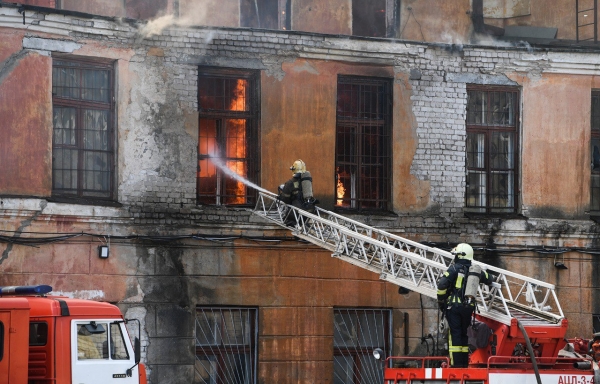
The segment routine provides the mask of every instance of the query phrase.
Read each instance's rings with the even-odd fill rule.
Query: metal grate
[[[383,382],[383,366],[381,361],[375,359],[372,353],[375,348],[381,348],[389,357],[391,350],[391,310],[385,309],[353,309],[334,309],[334,384],[379,384]]]
[[[487,213],[515,213],[517,206],[517,158],[518,94],[518,90],[513,87],[469,87],[468,92],[467,115],[466,165],[467,169],[466,207],[468,212]]]
[[[258,109],[256,73],[231,73],[227,71],[214,73],[209,71],[199,73],[199,103],[200,109],[198,151],[197,190],[197,202],[203,204],[226,205],[246,205],[255,203],[255,191],[231,176],[236,174],[255,183],[257,178],[258,152],[257,133]],[[226,172],[216,166],[211,159],[225,165]]]
[[[366,210],[387,210],[389,204],[390,186],[391,148],[391,81],[386,79],[366,78],[340,76],[338,80],[337,104],[336,151],[336,178],[335,182],[336,206],[342,208],[361,211]]]
[[[256,382],[257,350],[256,346],[257,334],[257,309],[242,308],[199,307],[196,312],[195,331],[196,346],[195,381],[199,383],[214,384],[252,384]]]

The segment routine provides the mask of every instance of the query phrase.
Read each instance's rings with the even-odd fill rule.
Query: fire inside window
[[[195,382],[206,383],[252,384],[256,382],[257,350],[257,309],[250,308],[199,307],[196,312],[195,327],[196,360],[195,365]]]
[[[590,210],[595,211],[600,211],[600,91],[592,91],[591,120],[591,193]]]
[[[518,124],[519,120],[518,111],[518,90],[514,87],[481,87],[471,86],[467,88],[468,96],[466,130],[467,128],[466,157],[467,178],[466,193],[466,210],[475,213],[515,213],[517,206],[517,162]]]
[[[391,311],[386,309],[349,309],[334,309],[334,384],[379,383],[384,383],[380,361],[373,358],[372,351],[379,347],[388,357],[391,351],[390,330]]]
[[[197,202],[203,204],[226,205],[240,205],[253,204],[255,199],[255,191],[246,186],[236,175],[255,183],[256,182],[257,122],[258,113],[256,91],[256,76],[252,74],[227,74],[199,73],[199,132],[197,186]]]
[[[389,206],[391,153],[391,83],[388,79],[365,78],[340,76],[338,80],[336,142],[336,179],[335,190],[337,207],[358,210],[387,210]]]
[[[53,195],[58,196],[112,199],[114,191],[114,143],[113,120],[114,107],[112,102],[113,98],[113,63],[89,62],[71,58],[55,58],[53,62],[52,79],[53,111],[53,140],[52,179]]]

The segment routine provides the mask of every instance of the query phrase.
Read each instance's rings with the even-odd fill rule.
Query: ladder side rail
[[[275,199],[274,195],[269,197],[274,201],[268,210],[264,199],[269,199],[268,195],[262,195],[261,205],[264,212],[268,212],[273,208],[273,203],[277,208],[277,213],[286,212],[279,215],[279,222],[265,213],[260,215],[288,228],[283,222],[282,217],[293,214],[301,225],[294,231],[300,231],[309,238],[314,238],[320,242],[315,245],[322,245],[322,238],[311,233],[312,226],[307,225],[308,221],[321,223],[323,227],[339,233],[334,240],[339,242],[336,248],[336,253],[346,253],[349,257],[358,259],[357,254],[362,258],[361,262],[369,264],[377,261],[375,255],[380,254],[380,267],[382,272],[391,271],[394,278],[401,278],[399,273],[404,272],[409,274],[413,284],[417,285],[425,281],[433,288],[435,284],[431,277],[423,279],[428,274],[439,277],[448,267],[443,263],[433,261],[414,252],[408,252],[391,245],[387,241],[380,241],[360,233],[353,232],[348,226],[337,224],[321,217],[323,212],[330,213],[321,209],[317,216],[295,207],[287,205]],[[555,286],[525,276],[476,262],[490,270],[499,274],[499,280],[503,281],[511,301],[513,300],[509,282],[505,276],[509,276],[527,282],[534,282],[551,290],[553,298],[557,298],[553,290]],[[396,268],[399,259],[407,264],[410,268]],[[365,228],[363,224],[347,219],[353,222],[350,228],[355,226]],[[436,253],[437,257],[441,256],[443,261],[446,251]],[[509,312],[503,295],[499,292],[503,300],[503,307]],[[417,247],[419,250],[430,247]],[[416,262],[415,266],[410,262]],[[420,243],[410,242],[417,245]],[[369,257],[370,253],[374,257]]]
[[[474,260],[473,259],[473,264],[478,265],[484,268],[488,271],[492,271],[496,273],[496,274],[500,274],[524,281],[550,289],[555,289],[555,285],[539,280],[523,275],[507,270],[499,268]]]
[[[566,317],[565,316],[563,312],[562,308],[559,303],[558,299],[554,290],[552,290],[551,293],[557,306],[557,310],[562,318]]]

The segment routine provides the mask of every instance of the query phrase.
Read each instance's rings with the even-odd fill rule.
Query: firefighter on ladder
[[[307,211],[311,213],[315,213],[315,205],[319,202],[313,197],[312,182],[312,178],[310,172],[306,170],[306,165],[301,159],[297,159],[290,168],[292,172],[292,178],[287,181],[286,183],[279,186],[279,197],[283,202]],[[292,212],[290,212],[285,224],[289,226],[293,226],[297,223]]]
[[[472,315],[476,305],[475,299],[477,295],[476,291],[480,283],[490,285],[492,281],[487,272],[478,266],[472,266],[473,250],[469,244],[460,243],[451,252],[455,257],[454,261],[438,281],[437,290],[438,306],[448,321],[449,333],[449,350],[451,367],[468,367],[469,352],[467,331],[472,319]]]

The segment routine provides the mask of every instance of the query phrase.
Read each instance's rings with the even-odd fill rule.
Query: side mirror
[[[140,341],[138,337],[137,336],[134,340],[134,352],[135,364],[139,364],[141,357],[141,345]]]

